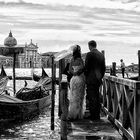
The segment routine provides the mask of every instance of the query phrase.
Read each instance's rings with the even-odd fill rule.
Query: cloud
[[[17,38],[18,44],[24,44],[25,42],[29,43],[32,38],[34,43],[38,43],[40,52],[51,51],[59,51],[64,49],[74,44],[79,44],[82,48],[83,53],[88,51],[87,42],[92,39],[96,40],[98,42],[99,46],[98,45],[99,50],[105,50],[108,57],[110,55],[111,61],[114,60],[118,57],[118,51],[119,53],[119,57],[124,54],[125,57],[128,53],[130,56],[134,55],[140,43],[139,38],[140,34],[139,29],[140,31],[139,22],[140,24],[139,16],[139,12],[128,11],[133,9],[136,2],[126,2],[126,4],[119,0],[111,0],[113,1],[105,0],[98,0],[96,3],[95,0],[75,0],[77,1],[71,0],[51,0],[53,1],[47,0],[42,1],[38,0],[22,0],[8,1],[0,0],[0,39],[1,37],[0,44],[3,44],[4,39],[8,36],[9,31],[12,30],[13,36]],[[113,56],[111,55],[113,51]],[[129,54],[132,53],[132,55]]]

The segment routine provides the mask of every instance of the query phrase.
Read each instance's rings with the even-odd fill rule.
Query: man
[[[121,66],[122,76],[124,79],[125,69],[125,62],[124,64],[123,59],[121,59],[120,62],[121,62]]]
[[[87,88],[86,93],[87,91],[86,99],[88,103],[87,105],[88,105],[90,113],[90,119],[93,120],[99,120],[100,118],[100,101],[99,92],[99,88],[102,82],[102,79],[105,73],[105,58],[103,54],[96,49],[97,44],[96,43],[94,40],[92,40],[88,42],[88,44],[90,52],[87,53],[85,61],[85,68],[86,84]]]

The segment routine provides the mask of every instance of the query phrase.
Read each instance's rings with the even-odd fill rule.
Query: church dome
[[[10,30],[9,36],[4,40],[4,45],[9,47],[13,47],[13,46],[17,45],[17,41],[13,36]]]

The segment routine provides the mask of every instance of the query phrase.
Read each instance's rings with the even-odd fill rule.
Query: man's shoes
[[[92,116],[84,116],[84,119],[89,119],[90,121],[91,117]]]
[[[94,121],[100,121],[100,119],[94,119],[96,118],[90,120]]]
[[[98,117],[92,117],[91,120],[94,121],[100,121],[100,116]]]

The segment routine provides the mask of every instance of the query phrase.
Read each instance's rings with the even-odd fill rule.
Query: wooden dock
[[[136,80],[125,79],[120,77],[116,77],[115,71],[113,75],[105,75],[103,79],[103,83],[100,88],[102,112],[106,113],[102,116],[100,121],[96,121],[86,120],[85,119],[71,122],[67,120],[68,116],[68,107],[69,103],[68,96],[68,85],[66,76],[62,73],[64,69],[65,65],[65,61],[66,60],[62,59],[60,60],[59,61],[59,95],[58,116],[60,117],[61,121],[60,128],[61,140],[123,140],[140,140],[140,84],[140,68],[139,68],[139,72],[138,79]],[[55,108],[54,100],[55,90],[53,85],[52,87],[52,111],[51,115],[52,119],[51,120],[51,130],[54,130],[54,106]],[[56,68],[52,67],[52,80],[55,81],[55,69]],[[139,65],[140,67],[140,51],[138,51],[138,59]],[[51,62],[54,62],[53,58]],[[52,66],[54,66],[54,63],[52,63]]]
[[[73,122],[68,122],[68,131],[67,140],[89,140],[87,139],[92,140],[90,139],[95,140],[103,139],[110,140],[108,139],[115,140],[122,140],[122,136],[120,134],[112,124],[108,121],[107,117],[101,117],[101,120],[99,121],[83,120],[81,120]]]

